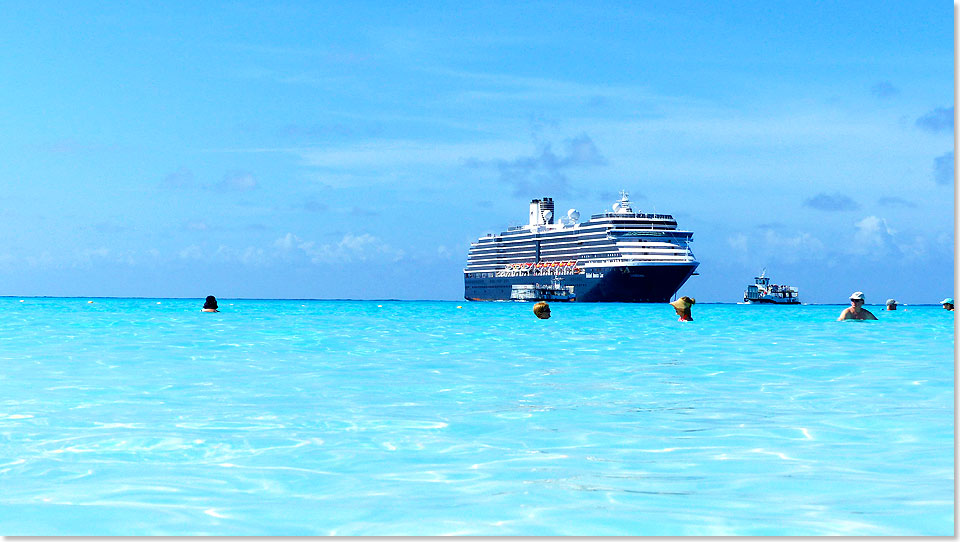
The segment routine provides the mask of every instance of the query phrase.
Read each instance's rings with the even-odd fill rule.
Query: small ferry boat
[[[758,303],[795,305],[799,305],[798,288],[784,285],[770,284],[770,278],[765,276],[765,268],[758,277],[755,277],[755,284],[748,286],[744,293],[744,303],[751,304]]]
[[[560,277],[555,277],[550,284],[516,284],[512,285],[510,296],[511,300],[522,301],[575,301],[576,297],[573,286],[562,286]]]

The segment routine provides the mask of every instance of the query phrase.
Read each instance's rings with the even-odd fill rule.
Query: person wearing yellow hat
[[[851,306],[844,309],[838,319],[838,321],[847,320],[877,320],[876,316],[863,307],[865,300],[863,293],[858,291],[851,294],[850,298]]]
[[[679,321],[693,321],[691,310],[692,305],[695,304],[695,299],[685,296],[684,296],[670,303],[674,308],[679,317]]]

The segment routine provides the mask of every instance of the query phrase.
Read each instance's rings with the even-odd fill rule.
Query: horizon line
[[[458,303],[463,302],[480,304],[509,302],[514,303],[528,303],[533,301],[520,300],[476,301],[440,299],[409,299],[387,298],[289,298],[223,297],[216,300],[247,301],[360,301],[375,302],[379,301],[400,302],[443,302]],[[0,299],[99,299],[188,300],[202,300],[207,296],[187,297],[130,296],[63,296],[41,295],[0,295]],[[751,304],[740,302],[704,301],[697,304],[702,305],[724,305],[777,306],[774,304]],[[800,303],[799,306],[839,306],[846,305],[846,303]],[[931,303],[897,303],[898,306],[940,306],[939,302]],[[656,302],[630,303],[622,302],[616,304],[637,305],[646,305],[661,304]],[[612,304],[616,302],[574,303],[570,304],[587,305],[597,305]],[[884,303],[865,303],[864,305],[886,306]]]

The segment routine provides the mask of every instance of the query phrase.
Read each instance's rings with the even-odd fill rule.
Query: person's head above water
[[[886,304],[887,310],[896,310],[897,306],[897,301],[894,299],[887,299]]]
[[[944,309],[953,310],[954,308],[954,302],[953,298],[945,298],[945,299],[941,301],[941,306],[942,304]]]
[[[680,318],[682,320],[692,320],[691,308],[694,303],[695,305],[695,299],[687,296],[684,296],[670,303],[675,309],[676,313]]]
[[[844,309],[841,314],[838,320],[876,320],[877,318],[868,310],[864,308],[865,298],[863,292],[857,291],[850,295],[849,299],[850,299],[851,306]]]
[[[545,302],[541,301],[536,303],[533,307],[533,311],[536,316],[541,319],[546,319],[550,318],[550,310],[549,305]]]
[[[204,302],[203,309],[205,311],[218,311],[218,305],[215,296],[210,295],[206,297],[205,304]]]

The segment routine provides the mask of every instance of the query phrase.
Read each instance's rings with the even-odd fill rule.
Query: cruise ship
[[[612,205],[612,210],[593,215],[582,223],[578,210],[570,209],[565,217],[555,220],[553,199],[549,197],[531,200],[529,211],[529,223],[513,227],[496,235],[488,234],[471,244],[464,273],[465,299],[477,301],[511,300],[526,301],[538,299],[534,292],[563,290],[566,300],[581,302],[668,302],[699,266],[689,246],[693,237],[693,232],[678,229],[673,215],[642,213],[634,210],[626,192],[621,192],[621,199]]]

